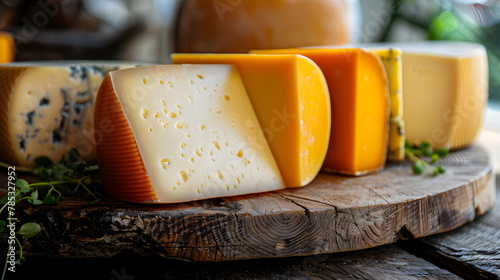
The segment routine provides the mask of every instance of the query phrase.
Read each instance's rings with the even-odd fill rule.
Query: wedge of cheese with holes
[[[4,32],[0,32],[0,63],[6,63],[14,61],[14,42],[12,36],[8,33]]]
[[[92,62],[75,61],[71,62],[19,62],[0,65],[0,162],[10,165],[14,165],[19,169],[31,169],[34,165],[34,159],[39,156],[46,156],[55,161],[60,161],[71,148],[76,148],[85,161],[91,163],[96,161],[93,112],[95,96],[100,83],[108,71],[126,67],[133,67],[133,63],[113,62]]]
[[[284,183],[236,68],[230,65],[160,65],[139,67],[110,72],[101,84],[96,101],[95,123],[107,121],[112,129],[105,132],[97,145],[99,169],[106,191],[112,196],[120,200],[139,203],[172,203],[277,190],[285,187]]]
[[[325,76],[330,92],[332,125],[328,151],[322,168],[326,171],[351,175],[363,175],[384,169],[386,159],[388,142],[390,105],[388,81],[384,67],[380,58],[373,52],[357,48],[317,49],[287,49],[261,50],[251,51],[255,53],[293,53],[303,55],[313,60],[321,69]]]
[[[172,54],[172,63],[200,63],[233,64],[239,69],[242,79],[267,140],[279,167],[287,187],[296,187],[305,186],[315,178],[319,171],[325,158],[328,145],[331,122],[330,102],[328,88],[323,74],[317,65],[308,58],[297,55],[260,55],[238,54]]]

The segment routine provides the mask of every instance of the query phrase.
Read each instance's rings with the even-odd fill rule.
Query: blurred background
[[[442,40],[470,41],[481,43],[487,48],[490,68],[490,102],[500,102],[500,0],[272,0],[94,0],[0,0],[0,32],[7,32],[13,40],[14,50],[13,60],[20,61],[73,59],[71,60],[125,60],[152,63],[168,63],[170,52],[242,52],[254,48],[293,47],[309,45],[335,45],[364,42]],[[268,10],[256,10],[260,5]]]

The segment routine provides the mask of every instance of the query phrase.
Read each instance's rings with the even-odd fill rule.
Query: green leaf
[[[61,178],[64,174],[66,172],[69,170],[67,167],[62,164],[57,164],[52,167],[53,172],[53,175],[58,178]]]
[[[429,141],[423,141],[419,144],[419,148],[422,150],[428,149],[431,148],[431,145]]]
[[[53,163],[53,161],[49,158],[45,156],[42,156],[35,158],[35,165],[39,167],[45,167],[49,168]]]
[[[428,157],[432,156],[433,152],[433,150],[429,142],[425,141],[419,145],[419,148],[423,155],[428,156]]]
[[[38,199],[38,190],[35,190],[35,191],[31,193],[31,198],[34,200]]]
[[[439,159],[439,155],[437,153],[433,153],[431,157],[431,164],[436,163]]]
[[[436,167],[439,173],[441,173],[441,174],[446,172],[446,169],[442,166],[440,165]]]
[[[0,220],[0,233],[3,233],[4,232],[6,228],[6,224],[5,220]]]
[[[43,204],[43,201],[42,201],[38,199],[27,199],[28,202],[34,205],[39,205]]]
[[[435,152],[441,157],[446,157],[449,153],[449,149],[445,148],[437,148]]]
[[[51,170],[44,167],[43,167],[39,169],[38,174],[41,178],[42,180],[46,181],[50,181],[52,174]]]
[[[73,148],[68,152],[66,160],[66,162],[70,162],[75,163],[79,160],[79,153],[77,149]]]
[[[51,195],[46,195],[43,200],[43,204],[56,204],[57,202],[55,197]]]
[[[41,232],[41,228],[39,224],[34,222],[28,222],[24,224],[23,224],[17,232],[17,234],[22,236],[24,238],[29,238],[34,236]]]
[[[0,204],[2,204],[2,205],[7,203],[9,201],[9,197],[7,193],[6,195],[2,196],[2,198],[0,200]]]
[[[424,170],[424,167],[422,163],[420,162],[416,162],[412,167],[413,172],[416,174],[422,174]]]
[[[26,189],[27,187],[29,190],[29,185],[27,181],[23,179],[17,179],[15,183],[16,187],[17,187],[22,190],[22,189]]]

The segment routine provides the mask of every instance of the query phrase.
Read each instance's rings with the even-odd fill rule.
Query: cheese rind
[[[107,71],[124,67],[131,67],[131,64],[119,63],[66,62],[62,63],[57,62],[33,63],[24,62],[0,65],[0,109],[0,140],[1,162],[19,167],[28,169],[34,167],[34,159],[39,156],[46,156],[55,161],[60,161],[71,148],[76,148],[84,160],[90,163],[96,161],[93,114],[96,89],[102,80]]]
[[[252,104],[287,187],[298,187],[305,186],[313,180],[321,169],[327,151],[331,122],[331,113],[328,87],[321,69],[311,59],[298,55],[261,55],[239,54],[172,54],[172,63],[234,64],[238,69]]]
[[[403,73],[402,58],[402,50],[395,48],[384,49],[369,49],[380,57],[384,65],[387,75],[389,83],[391,105],[390,116],[390,127],[388,149],[387,159],[393,161],[401,161],[405,159],[405,127],[404,120],[403,97],[403,90],[402,77]]]
[[[96,102],[95,123],[111,120],[110,126],[118,128],[102,134],[103,140],[97,146],[100,170],[105,188],[113,197],[125,201],[143,203],[172,203],[277,190],[284,188],[283,180],[259,124],[240,78],[236,69],[229,65],[161,65],[140,67],[111,72],[99,90]],[[116,178],[121,181],[117,185]]]
[[[323,166],[323,170],[339,173],[358,176],[382,170],[386,162],[389,131],[389,119],[390,107],[389,90],[387,76],[381,60],[376,54],[370,51],[357,48],[321,49],[290,49],[256,50],[251,52],[258,54],[270,53],[274,54],[285,53],[299,54],[310,58],[320,67],[324,74],[329,88],[331,104],[332,120],[331,135],[327,154]]]

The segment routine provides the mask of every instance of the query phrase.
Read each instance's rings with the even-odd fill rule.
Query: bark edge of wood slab
[[[170,205],[136,205],[110,200],[91,205],[78,199],[68,199],[55,206],[39,206],[23,208],[18,214],[19,222],[36,221],[42,225],[42,233],[24,241],[25,255],[32,255],[77,258],[104,258],[119,255],[153,256],[198,261],[226,261],[242,259],[300,256],[358,250],[393,243],[399,240],[418,238],[452,230],[461,226],[492,209],[495,203],[495,186],[489,154],[480,146],[473,146],[451,153],[439,162],[447,168],[447,173],[437,176],[412,174],[410,162],[390,164],[380,173],[359,177],[350,177],[321,174],[308,186],[262,194],[208,200]]]

